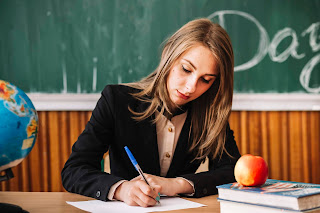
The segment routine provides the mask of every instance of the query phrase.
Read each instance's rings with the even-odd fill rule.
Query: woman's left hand
[[[144,173],[144,175],[147,180],[151,186],[156,185],[161,186],[161,190],[160,193],[164,195],[170,196],[174,196],[178,194],[190,194],[194,192],[193,187],[189,182],[182,178],[166,178],[153,175]],[[137,179],[143,180],[142,176],[138,176],[135,178],[131,180],[139,180]]]

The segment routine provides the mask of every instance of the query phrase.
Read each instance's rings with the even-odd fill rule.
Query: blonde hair
[[[210,49],[216,59],[218,66],[219,76],[208,90],[198,98],[191,102],[191,123],[189,135],[191,140],[190,152],[195,152],[196,156],[195,159],[204,160],[206,156],[210,156],[214,159],[218,154],[222,155],[224,148],[227,124],[231,110],[233,91],[233,77],[234,61],[232,45],[229,37],[225,30],[219,25],[211,22],[209,19],[202,18],[191,21],[186,24],[166,40],[162,53],[160,62],[155,71],[145,78],[137,82],[126,84],[127,85],[142,90],[132,95],[141,101],[150,103],[149,107],[143,112],[135,112],[129,108],[133,114],[133,118],[139,121],[143,120],[151,116],[160,108],[160,113],[154,120],[155,123],[161,114],[166,111],[167,113],[172,114],[172,104],[167,89],[167,78],[170,70],[176,60],[186,51],[199,43]]]

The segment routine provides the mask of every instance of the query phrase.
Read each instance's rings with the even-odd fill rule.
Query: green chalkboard
[[[106,84],[136,81],[153,71],[157,66],[161,50],[159,47],[162,41],[185,23],[195,18],[208,17],[222,25],[230,35],[235,50],[235,93],[320,93],[320,0],[226,0],[81,0],[1,0],[0,5],[0,79],[9,81],[27,92],[52,93],[96,93],[101,91]]]

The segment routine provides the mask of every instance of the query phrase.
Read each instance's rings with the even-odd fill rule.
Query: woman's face
[[[170,70],[167,80],[167,88],[171,101],[177,105],[181,106],[189,102],[194,100],[199,97],[208,90],[216,79],[219,74],[217,70],[217,63],[211,51],[206,47],[200,44],[194,46],[182,54],[175,62]]]

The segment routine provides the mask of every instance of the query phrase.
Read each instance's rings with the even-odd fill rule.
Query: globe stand
[[[13,204],[5,203],[0,203],[0,206],[1,212],[12,213],[28,213],[28,211],[23,210],[21,207]],[[13,173],[11,169],[12,168],[9,168],[5,170],[4,171],[5,174],[0,176],[0,182],[2,181],[6,181],[14,177]]]
[[[7,168],[9,169],[4,170],[5,174],[1,176],[0,177],[0,181],[5,181],[10,179],[14,177],[13,173],[11,169],[12,168]]]

